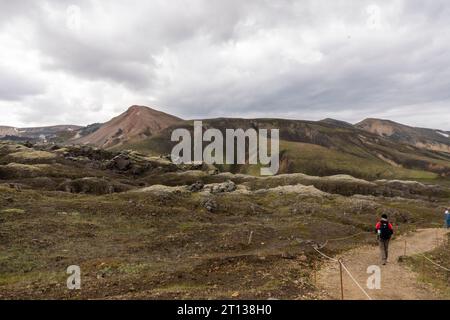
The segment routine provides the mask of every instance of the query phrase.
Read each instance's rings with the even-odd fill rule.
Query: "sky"
[[[296,0],[185,0],[115,1],[84,0],[78,1],[56,0],[0,0],[0,124],[22,127],[62,124],[87,124],[106,121],[124,111],[131,105],[144,105],[188,119],[219,117],[271,117],[314,120],[333,118],[355,123],[368,117],[384,118],[415,126],[428,127],[450,130],[450,2],[446,0],[392,0],[388,1],[342,0]]]

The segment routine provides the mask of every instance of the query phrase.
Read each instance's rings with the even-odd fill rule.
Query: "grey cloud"
[[[42,57],[38,68],[45,73],[64,73],[85,84],[102,82],[108,87],[119,87],[128,104],[145,103],[188,118],[226,115],[297,116],[312,115],[326,117],[330,114],[348,116],[355,109],[355,115],[371,116],[396,110],[396,117],[403,115],[411,121],[411,105],[427,104],[430,112],[442,112],[442,104],[450,99],[450,28],[450,4],[446,0],[428,1],[327,1],[323,0],[239,1],[200,0],[196,1],[157,1],[133,3],[118,1],[99,2],[84,0],[77,3],[81,13],[81,27],[79,32],[67,29],[67,8],[72,1],[46,1],[22,12],[27,1],[1,2],[0,16],[12,24],[17,16],[27,19],[34,29],[30,49],[37,50]],[[23,95],[18,88],[33,92],[33,85],[9,81],[10,89],[0,89],[3,99],[17,99]],[[56,103],[54,107],[55,121],[72,114],[73,105]],[[107,94],[101,104],[113,111],[121,108]],[[36,110],[51,102],[52,96],[34,103]],[[450,122],[449,114],[441,116],[435,123]],[[86,113],[86,121],[96,122],[95,113]],[[24,120],[28,121],[34,116],[34,112]],[[415,120],[420,124],[422,116]]]
[[[7,101],[14,101],[21,100],[29,96],[41,94],[45,92],[45,87],[41,83],[36,80],[29,79],[26,75],[13,72],[7,68],[2,68],[0,64],[0,100]]]
[[[234,92],[224,89],[222,97],[204,92],[197,94],[202,97],[201,103],[196,105],[194,99],[168,97],[167,104],[175,104],[179,101],[188,101],[182,108],[191,111],[196,109],[198,115],[207,110],[212,114],[223,115],[232,108],[244,114],[256,111],[264,111],[270,114],[297,111],[299,115],[306,110],[322,110],[325,117],[327,112],[354,109],[365,109],[369,112],[374,109],[388,109],[403,105],[445,100],[450,98],[446,89],[450,84],[450,72],[448,60],[449,42],[448,35],[430,20],[424,28],[423,22],[415,26],[409,15],[399,17],[396,23],[399,30],[409,28],[395,35],[389,35],[379,38],[368,35],[366,39],[353,39],[349,34],[349,40],[327,43],[319,48],[325,55],[323,61],[311,67],[301,67],[293,65],[293,69],[281,77],[275,76],[262,84],[257,76],[253,79],[256,83],[241,83],[241,91]],[[427,17],[427,12],[420,11],[413,14]],[[273,61],[275,66],[279,61]]]
[[[37,7],[36,1],[30,0],[20,0],[14,1],[4,0],[0,0],[0,28],[4,24],[15,18],[19,16],[24,16],[34,13]]]
[[[184,41],[189,41],[191,37],[200,34],[210,37],[213,41],[219,39],[228,39],[232,36],[234,24],[238,21],[238,7],[225,5],[221,2],[207,1],[201,1],[197,4],[184,1],[171,3],[163,2],[142,3],[142,6],[134,7],[119,1],[103,2],[101,8],[96,8],[88,1],[79,3],[81,24],[85,24],[79,34],[69,31],[65,25],[67,4],[51,2],[51,6],[61,15],[54,21],[48,20],[44,9],[40,8],[41,12],[36,24],[36,46],[49,58],[44,67],[50,69],[62,70],[76,74],[89,79],[104,79],[122,83],[133,89],[149,88],[152,84],[154,65],[153,55],[160,53],[166,47]],[[110,19],[116,19],[113,30],[102,27],[102,21],[96,21],[96,16],[91,13],[96,10],[111,14]]]

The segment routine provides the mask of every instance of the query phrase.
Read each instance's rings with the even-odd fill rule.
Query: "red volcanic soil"
[[[137,106],[135,105],[130,107],[127,111],[105,123],[96,131],[86,136],[74,141],[74,143],[95,145],[96,146],[106,148],[121,144],[126,141],[145,138],[155,134],[164,129],[183,120],[179,118],[144,106]]]

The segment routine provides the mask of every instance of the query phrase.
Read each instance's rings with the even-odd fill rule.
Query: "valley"
[[[174,142],[170,141],[171,130],[176,127],[193,130],[193,121],[181,120],[145,134],[127,134],[127,128],[115,122],[114,130],[107,133],[101,125],[86,129],[85,140],[97,132],[102,133],[99,145],[75,142],[82,134],[76,131],[57,134],[48,141],[19,141],[4,138],[0,145],[0,299],[7,299],[244,299],[326,299],[330,296],[317,282],[316,275],[327,263],[313,248],[328,242],[325,251],[327,255],[336,256],[364,246],[376,250],[373,228],[380,214],[387,213],[400,236],[424,228],[435,228],[442,225],[442,214],[450,196],[449,174],[450,155],[442,151],[424,149],[330,120],[319,122],[272,119],[227,119],[203,120],[203,128],[216,128],[223,132],[227,128],[280,128],[280,172],[274,176],[260,176],[258,167],[248,163],[239,165],[195,163],[191,164],[174,164],[168,155]],[[66,268],[71,265],[81,266],[81,290],[68,290]],[[114,135],[119,128],[124,136]]]

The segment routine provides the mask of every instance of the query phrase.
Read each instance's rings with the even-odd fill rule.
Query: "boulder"
[[[109,180],[93,177],[86,177],[79,179],[69,180],[62,183],[58,186],[58,190],[73,193],[96,194],[98,195],[114,193],[115,192],[121,192],[129,190],[131,187],[122,184],[110,182]]]
[[[233,181],[229,180],[227,180],[227,181],[223,183],[213,184],[209,185],[209,191],[212,193],[219,193],[232,192],[236,190],[237,189],[236,185]]]
[[[213,199],[209,198],[204,201],[203,202],[203,207],[209,212],[214,212],[217,208],[218,207],[216,201]]]
[[[199,181],[198,181],[193,184],[192,184],[187,187],[189,191],[193,192],[197,192],[201,191],[204,187],[204,186],[203,182]]]
[[[129,156],[125,154],[120,154],[116,156],[109,162],[108,167],[110,169],[115,169],[121,171],[125,171],[131,168],[132,164],[132,162]]]

